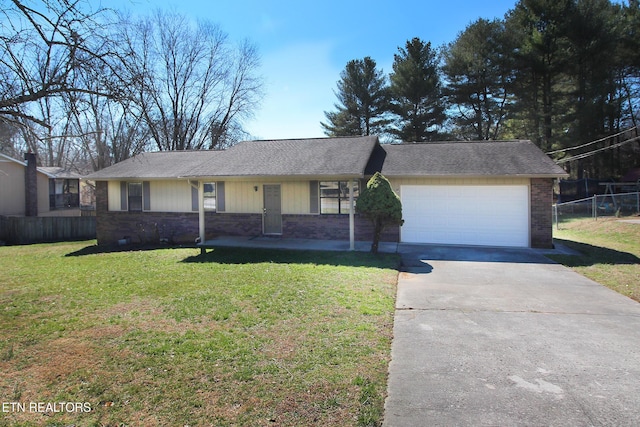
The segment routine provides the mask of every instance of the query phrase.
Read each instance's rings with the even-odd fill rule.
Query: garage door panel
[[[401,186],[404,224],[401,230],[402,242],[480,245],[513,246],[529,246],[529,201],[528,187],[523,185],[505,186]]]

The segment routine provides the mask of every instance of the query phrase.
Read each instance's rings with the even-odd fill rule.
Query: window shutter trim
[[[120,202],[121,206],[120,210],[123,211],[127,211],[128,209],[127,185],[127,181],[121,181],[120,184]]]
[[[319,181],[309,181],[310,199],[310,214],[319,214]]]
[[[148,181],[143,181],[143,210],[145,211],[149,211],[151,210],[150,203],[150,182]]]
[[[190,186],[191,190],[191,198],[192,208],[191,206],[192,211],[198,211],[199,209],[199,193],[198,189],[193,187],[194,186]],[[198,184],[203,186],[203,183]]]
[[[224,182],[217,182],[216,185],[216,211],[220,212],[224,212],[226,210],[225,207],[225,187]]]

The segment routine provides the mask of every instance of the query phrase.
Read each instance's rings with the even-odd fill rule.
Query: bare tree
[[[211,148],[218,148],[232,143],[243,119],[251,115],[261,95],[261,78],[255,73],[260,63],[256,50],[250,43],[246,42],[236,49],[231,45],[226,34],[217,26],[205,21],[192,22],[181,14],[158,11],[151,17],[133,22],[125,19],[122,45],[126,46],[123,65],[127,70],[131,87],[131,95],[139,109],[159,150],[181,150]]]
[[[242,120],[251,114],[261,95],[261,79],[255,74],[260,62],[255,48],[248,42],[234,48],[218,27],[206,22],[193,23],[181,15],[158,12],[150,18],[132,22],[122,20],[107,9],[92,10],[86,0],[0,0],[0,122],[2,129],[0,150],[14,154],[24,150],[34,151],[42,165],[72,167],[97,170],[141,152],[153,141],[159,150],[213,148],[225,146],[246,135],[242,128]]]
[[[0,121],[19,130],[22,137],[14,150],[29,150],[38,154],[38,160],[41,165],[69,167],[82,153],[78,153],[76,123],[71,121],[73,104],[70,100],[76,100],[86,96],[114,97],[118,92],[113,90],[124,86],[119,76],[114,78],[117,54],[109,34],[109,19],[112,15],[106,8],[92,11],[88,2],[81,0],[0,0],[0,112]]]
[[[79,0],[41,0],[28,2],[17,0],[0,0],[0,17],[2,21],[0,28],[0,120],[21,124],[28,122],[47,127],[52,127],[45,117],[39,117],[31,111],[32,104],[45,98],[53,97],[72,92],[83,92],[88,89],[76,85],[75,74],[81,70],[89,72],[97,62],[104,62],[111,54],[103,37],[98,34],[98,29],[102,28],[96,19],[106,10],[85,11],[86,3]]]
[[[84,169],[99,170],[138,154],[147,148],[149,137],[148,129],[132,100],[125,97],[107,97],[94,94],[100,89],[90,75],[80,75],[84,80],[83,85],[91,90],[86,93],[68,93],[65,97],[65,110],[70,124],[69,128],[75,142],[74,158],[71,163],[82,165]],[[115,87],[120,83],[115,80],[110,86]]]
[[[5,122],[0,119],[0,153],[14,157],[18,157],[20,151],[17,146],[16,141],[19,130],[17,127]]]

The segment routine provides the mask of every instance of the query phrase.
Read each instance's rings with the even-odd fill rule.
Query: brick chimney
[[[26,162],[25,175],[25,216],[38,216],[38,205],[37,182],[37,177],[36,154],[29,152],[23,156]]]

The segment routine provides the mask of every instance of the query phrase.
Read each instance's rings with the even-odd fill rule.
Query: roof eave
[[[562,174],[459,174],[397,174],[389,173],[385,175],[383,171],[384,176],[388,178],[436,178],[440,179],[445,178],[458,178],[462,179],[485,178],[547,178],[556,179],[570,176],[566,173]]]
[[[176,179],[199,180],[224,181],[243,181],[252,180],[257,181],[264,180],[275,181],[273,180],[288,181],[315,180],[337,180],[360,179],[365,177],[364,174],[352,173],[339,173],[335,174],[298,174],[276,175],[200,175],[182,176],[176,177]]]
[[[81,178],[82,180],[101,181],[143,181],[141,180],[148,181],[171,180],[179,179],[181,177],[169,177],[147,176],[99,176],[89,175]]]
[[[5,161],[12,162],[24,167],[27,167],[27,163],[23,161],[16,159],[4,154],[0,153],[0,158],[4,159]],[[39,167],[36,167],[36,171],[44,175],[49,178],[56,178],[56,176],[43,170]]]

